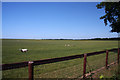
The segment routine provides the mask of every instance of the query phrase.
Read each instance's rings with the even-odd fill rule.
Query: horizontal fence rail
[[[41,60],[31,61],[35,64],[33,65],[39,65],[51,63],[63,61],[75,59],[79,58],[83,58],[84,56],[84,54],[79,54],[81,55],[76,55],[64,57],[55,58],[49,59],[45,59]],[[1,67],[2,65],[2,70],[6,70],[13,69],[20,68],[28,66],[29,61],[25,62],[15,63],[8,64],[4,64],[0,65]],[[89,56],[96,55],[105,53],[107,51],[106,50],[97,52],[86,53],[88,57]],[[114,48],[114,49],[107,50],[110,51],[114,51],[118,50],[118,48]]]

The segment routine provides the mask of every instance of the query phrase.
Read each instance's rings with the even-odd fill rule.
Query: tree
[[[104,19],[105,27],[108,23],[109,20],[110,26],[112,28],[111,32],[115,32],[119,33],[120,31],[120,2],[101,2],[101,3],[96,5],[97,9],[101,9],[104,8],[105,10],[106,15],[105,13],[105,15],[100,17],[100,19]]]

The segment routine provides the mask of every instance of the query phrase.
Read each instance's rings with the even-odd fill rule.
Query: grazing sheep
[[[70,46],[70,44],[65,44],[65,46]]]
[[[29,50],[27,49],[22,49],[19,51],[23,52],[27,52]]]
[[[69,43],[68,46],[70,46]]]

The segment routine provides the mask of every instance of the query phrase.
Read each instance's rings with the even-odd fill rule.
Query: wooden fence
[[[33,80],[34,79],[33,75],[34,75],[33,71],[34,73],[34,66],[36,65],[40,65],[52,63],[57,62],[69,60],[74,59],[80,58],[84,58],[83,73],[83,78],[85,78],[86,70],[86,66],[87,56],[91,56],[101,54],[106,53],[106,68],[108,68],[107,64],[108,66],[108,52],[113,51],[117,51],[118,49],[117,61],[118,64],[119,62],[119,48],[117,49],[115,48],[113,49],[107,50],[96,52],[87,53],[83,54],[70,56],[64,57],[54,58],[50,59],[46,59],[33,61],[21,62],[19,63],[5,64],[0,65],[1,67],[2,65],[2,70],[7,70],[19,68],[25,67],[29,66],[28,67],[29,72],[28,70],[29,74],[29,80]]]

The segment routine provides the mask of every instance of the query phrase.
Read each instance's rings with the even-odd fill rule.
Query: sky
[[[105,26],[104,21],[100,19],[99,18],[105,14],[104,11],[104,9],[97,9],[96,5],[100,2],[3,2],[2,5],[2,38],[22,39],[65,39],[82,39],[99,38],[103,38],[118,37],[118,34],[116,33],[112,33],[110,32],[111,28],[109,26]]]

